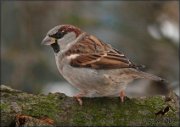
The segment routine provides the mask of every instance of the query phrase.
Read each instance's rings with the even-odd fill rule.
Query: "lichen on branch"
[[[124,103],[120,102],[119,98],[115,97],[109,98],[104,97],[102,98],[83,98],[83,106],[80,106],[76,100],[63,94],[59,93],[50,93],[47,95],[40,94],[36,95],[30,94],[1,85],[1,103],[0,107],[1,113],[1,126],[8,126],[12,124],[16,125],[22,123],[18,121],[26,121],[22,124],[30,125],[43,126],[41,125],[47,126],[64,125],[79,126],[83,125],[104,126],[138,126],[142,125],[147,126],[179,126],[179,112],[178,97],[172,92],[169,97],[161,96],[146,97],[132,98],[131,99],[126,97]],[[31,120],[38,121],[38,123],[34,122],[28,123],[26,119]]]

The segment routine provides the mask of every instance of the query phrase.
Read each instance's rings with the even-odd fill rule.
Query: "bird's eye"
[[[59,39],[63,37],[64,35],[64,33],[62,33],[58,31],[58,32],[52,35],[48,35],[51,37],[56,38],[54,39]]]

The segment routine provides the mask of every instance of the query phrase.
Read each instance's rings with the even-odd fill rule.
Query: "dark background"
[[[174,90],[178,93],[179,79],[179,59],[178,55],[179,37],[179,5],[178,1],[151,2],[145,1],[128,2],[122,1],[100,1],[96,2],[86,1],[39,1],[35,2],[31,1],[26,2],[24,1],[5,1],[1,3],[1,83],[12,87],[18,89],[33,93],[48,92],[53,88],[58,89],[57,87],[66,85],[68,83],[64,83],[64,79],[60,76],[56,66],[52,49],[41,45],[40,44],[47,31],[53,27],[60,24],[71,24],[79,27],[85,31],[96,36],[102,40],[109,43],[114,47],[121,51],[135,63],[146,65],[146,71],[162,77],[168,80],[171,84]],[[62,87],[61,89],[66,92],[66,88]]]

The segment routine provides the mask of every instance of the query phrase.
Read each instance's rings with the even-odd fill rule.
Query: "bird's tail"
[[[140,71],[138,72],[139,78],[142,78],[155,81],[160,82],[168,82],[166,81],[162,78],[152,74]]]

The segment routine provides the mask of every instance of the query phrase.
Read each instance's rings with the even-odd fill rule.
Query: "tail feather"
[[[160,82],[164,82],[165,80],[155,75],[144,72],[140,71],[139,70],[139,74],[138,74],[140,77],[141,78],[147,79]]]

